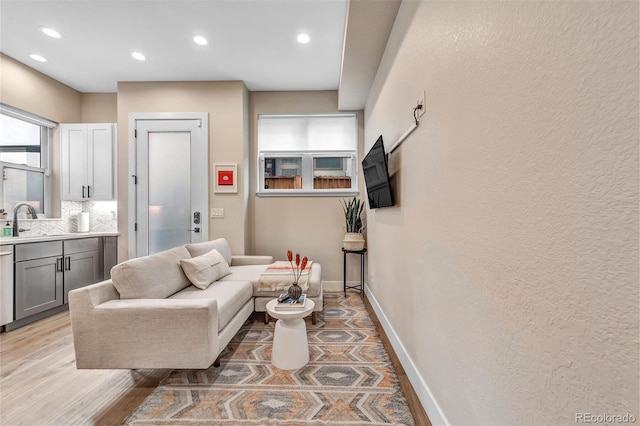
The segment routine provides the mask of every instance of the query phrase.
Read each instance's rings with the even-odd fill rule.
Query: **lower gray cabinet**
[[[101,237],[21,244],[15,246],[15,320],[19,320],[56,307],[68,303],[68,291],[98,282],[103,280],[104,272],[103,243]]]
[[[15,319],[18,320],[45,311],[63,304],[63,272],[62,241],[16,245],[15,250],[16,261],[15,266],[15,289],[14,293],[15,301]]]
[[[103,251],[104,265],[103,263],[104,270],[103,279],[107,280],[111,278],[111,269],[118,263],[117,246],[117,237],[105,236],[107,237],[103,237]]]
[[[101,253],[102,246],[100,237],[64,241],[64,304],[68,303],[68,291],[83,287],[103,280],[103,259]]]

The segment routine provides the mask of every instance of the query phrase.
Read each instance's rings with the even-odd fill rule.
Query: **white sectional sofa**
[[[219,355],[254,310],[263,312],[267,301],[277,296],[278,291],[267,292],[258,290],[257,284],[261,274],[274,259],[270,256],[233,256],[226,240],[222,238],[208,242],[183,246],[149,256],[124,262],[112,268],[112,279],[69,292],[69,304],[77,369],[129,369],[152,368],[195,369],[207,368],[212,364],[219,365]],[[192,284],[184,271],[196,270],[200,274],[199,262],[210,261],[213,248],[225,261],[217,263],[206,270],[221,268],[228,274],[201,289]],[[314,263],[310,272],[308,296],[317,304],[312,319],[316,322],[316,312],[322,310],[322,287],[321,264]]]

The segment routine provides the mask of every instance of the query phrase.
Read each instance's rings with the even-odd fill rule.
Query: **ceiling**
[[[85,0],[84,0],[0,0],[0,51],[5,54],[81,92],[117,92],[117,81],[196,81],[243,80],[250,91],[323,90],[347,90],[346,85],[357,88],[351,95],[342,97],[346,104],[363,106],[401,0]],[[367,60],[343,60],[343,52],[366,53]],[[58,39],[48,37],[40,31],[40,27],[51,27],[63,35]],[[206,37],[209,42],[206,46],[197,45],[191,38],[197,34]],[[296,36],[305,32],[312,38],[308,44],[297,43]],[[45,63],[35,61],[28,56],[34,52],[48,59]],[[135,51],[143,53],[147,59],[139,62],[130,55]],[[358,22],[351,31],[345,31],[348,22]],[[349,76],[341,84],[341,72]]]

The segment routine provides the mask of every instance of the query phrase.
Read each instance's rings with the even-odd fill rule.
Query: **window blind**
[[[260,151],[283,152],[292,152],[311,151],[315,152],[332,151],[357,151],[357,123],[355,114],[345,114],[343,115],[306,115],[302,116],[288,115],[258,115],[258,138]]]

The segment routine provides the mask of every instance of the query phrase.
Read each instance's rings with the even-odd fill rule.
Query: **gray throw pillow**
[[[112,281],[122,300],[123,299],[138,299],[142,298],[153,299],[165,298],[190,285],[180,266],[180,260],[191,257],[185,246],[181,246],[152,255],[128,260],[113,267],[111,271]]]

